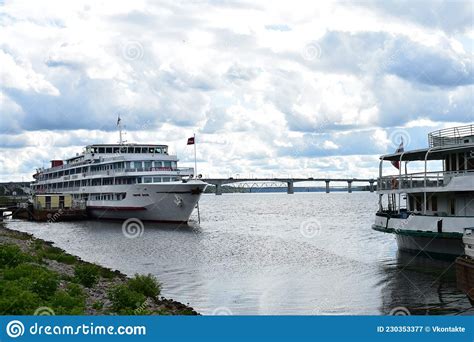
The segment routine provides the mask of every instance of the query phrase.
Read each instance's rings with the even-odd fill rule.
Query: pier
[[[13,213],[14,212],[18,210],[18,206],[16,205],[12,205],[10,206],[0,207],[0,221],[2,221],[5,216],[12,216]],[[6,215],[4,214],[7,212],[11,212],[12,214]]]
[[[330,182],[340,182],[347,183],[347,187],[348,193],[352,193],[352,183],[364,183],[369,185],[369,191],[374,192],[374,187],[375,179],[349,178],[315,178],[309,177],[311,178],[207,178],[202,180],[216,187],[215,195],[222,195],[222,186],[235,183],[246,183],[269,182],[287,184],[287,194],[294,194],[294,184],[300,182],[325,182],[325,192],[330,194]]]

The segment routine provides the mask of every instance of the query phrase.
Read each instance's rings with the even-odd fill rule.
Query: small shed
[[[48,210],[55,209],[68,209],[72,207],[72,195],[66,194],[40,194],[34,196],[33,201],[33,205],[35,209],[44,210],[44,209]]]

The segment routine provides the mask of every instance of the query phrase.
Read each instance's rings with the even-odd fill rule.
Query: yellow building
[[[72,207],[72,195],[67,195],[52,194],[48,195],[37,195],[33,197],[34,208],[42,210],[43,209],[49,210],[50,209],[68,209]]]

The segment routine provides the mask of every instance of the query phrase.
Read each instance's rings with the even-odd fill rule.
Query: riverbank
[[[197,315],[197,311],[186,305],[160,296],[161,284],[151,275],[136,275],[132,279],[119,272],[86,262],[75,256],[71,255],[56,247],[50,242],[38,239],[29,234],[8,229],[0,222],[0,315],[114,315],[118,314],[135,315]]]

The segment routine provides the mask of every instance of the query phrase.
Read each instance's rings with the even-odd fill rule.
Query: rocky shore
[[[132,279],[119,272],[86,262],[56,247],[50,242],[38,239],[29,234],[8,229],[0,221],[0,315],[19,314],[59,315],[66,314],[93,315],[115,315],[119,314],[136,315],[198,315],[197,311],[186,305],[160,296],[161,285],[152,275],[137,275]]]

